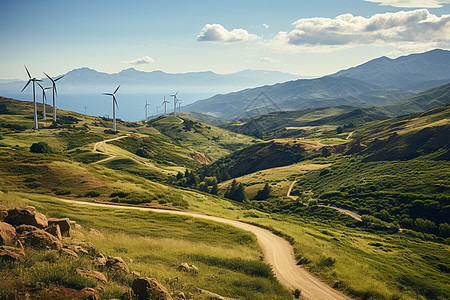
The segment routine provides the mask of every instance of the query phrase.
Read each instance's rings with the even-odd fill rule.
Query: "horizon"
[[[450,3],[446,0],[348,0],[337,2],[330,0],[322,0],[307,4],[289,0],[275,3],[268,1],[241,1],[215,2],[205,5],[203,1],[182,2],[173,0],[163,3],[152,3],[141,1],[111,3],[103,0],[93,3],[86,1],[71,3],[46,0],[39,3],[6,3],[0,13],[0,24],[7,29],[0,32],[0,37],[6,46],[0,50],[0,78],[26,80],[25,64],[34,75],[43,71],[51,75],[60,74],[84,66],[108,74],[114,74],[132,67],[138,71],[151,72],[159,70],[169,74],[200,72],[213,72],[217,74],[229,74],[247,70],[277,71],[300,76],[322,77],[352,67],[382,56],[393,58],[427,51],[438,48],[446,50],[450,49],[449,29],[450,25]],[[111,16],[118,19],[111,23]]]

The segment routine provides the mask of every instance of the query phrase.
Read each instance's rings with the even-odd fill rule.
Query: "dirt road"
[[[123,135],[125,136],[121,136],[106,140],[101,141],[94,144],[93,150],[94,152],[98,150],[96,149],[99,149],[100,145],[102,145],[104,149],[105,152],[106,150],[106,143],[111,141],[118,140],[129,136],[127,135]]]
[[[233,220],[190,212],[168,210],[137,207],[105,204],[82,202],[64,199],[60,199],[64,202],[103,207],[113,207],[119,209],[133,209],[137,210],[191,216],[228,224],[251,232],[256,235],[260,246],[262,248],[265,262],[271,265],[274,272],[281,284],[293,290],[300,289],[302,297],[306,299],[323,300],[334,300],[352,299],[342,293],[332,288],[296,264],[292,246],[284,239],[265,229],[245,223]]]

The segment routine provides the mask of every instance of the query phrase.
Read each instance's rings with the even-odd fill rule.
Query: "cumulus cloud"
[[[265,57],[261,59],[261,62],[268,63],[274,63],[277,61],[270,57]]]
[[[134,60],[123,62],[125,63],[135,65],[150,64],[154,62],[154,59],[148,56],[144,56],[142,57]]]
[[[387,6],[399,7],[410,8],[439,8],[443,6],[443,4],[449,4],[450,0],[365,0],[363,1],[369,2],[380,3],[380,5]]]
[[[447,45],[450,41],[450,15],[435,16],[425,9],[411,11],[403,11],[392,13],[377,14],[368,18],[346,14],[340,15],[333,19],[327,18],[312,18],[300,19],[293,23],[294,29],[289,32],[279,32],[271,41],[264,43],[274,49],[289,51],[308,50],[318,51],[322,50],[329,51],[363,45],[378,45],[383,46],[388,45],[415,44],[420,43],[425,44],[429,43]]]
[[[268,25],[264,23],[264,24],[261,25],[267,29],[269,28],[269,25]]]
[[[230,43],[243,42],[260,38],[256,35],[248,33],[245,29],[234,29],[230,31],[226,29],[220,24],[206,24],[201,30],[199,35],[197,37],[197,41],[205,41],[223,43],[229,44]]]

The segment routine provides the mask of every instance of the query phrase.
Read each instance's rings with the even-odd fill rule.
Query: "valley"
[[[158,117],[147,122],[117,122],[118,133],[111,132],[111,119],[88,116],[61,110],[58,124],[39,122],[44,128],[33,131],[29,103],[0,97],[7,110],[0,114],[0,167],[1,203],[6,206],[31,205],[53,217],[68,217],[85,227],[98,229],[106,239],[83,232],[77,238],[97,244],[105,254],[129,257],[133,268],[141,274],[158,279],[176,292],[181,291],[197,299],[203,299],[197,288],[207,290],[231,299],[290,299],[296,290],[306,299],[414,299],[418,297],[443,300],[450,294],[449,285],[449,186],[448,139],[442,138],[448,125],[449,107],[444,105],[425,112],[393,118],[379,112],[351,107],[325,108],[265,115],[257,119],[265,134],[256,136],[237,124],[218,127],[190,119],[187,115]],[[107,287],[102,297],[119,297],[127,290],[126,281]],[[199,267],[201,273],[179,273],[173,266],[186,261]],[[280,242],[289,255],[278,255],[266,246],[274,239]],[[44,141],[50,148],[42,147],[44,153],[30,152],[30,145]],[[281,119],[286,121],[285,127],[302,128],[297,134],[285,136]],[[360,216],[360,221],[335,209],[347,210]],[[289,259],[292,271],[287,271],[285,262],[277,263],[274,259]],[[2,266],[0,272],[7,272],[8,266]],[[300,271],[298,276],[285,275]],[[5,289],[11,296],[15,292]]]

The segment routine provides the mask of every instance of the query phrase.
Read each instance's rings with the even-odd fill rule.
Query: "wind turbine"
[[[177,100],[178,106],[178,110],[179,116],[181,112],[180,108],[182,101],[178,99]]]
[[[164,105],[164,113],[166,116],[166,104],[169,103],[165,98],[164,96],[164,100],[161,106]]]
[[[107,95],[112,96],[113,102],[113,130],[115,133],[116,129],[116,124],[115,109],[116,105],[118,109],[118,106],[117,101],[115,95],[119,88],[120,88],[120,84],[113,93],[103,93],[103,95]]]
[[[64,77],[64,75],[58,77],[54,79],[52,79],[49,75],[44,72],[44,73],[48,79],[52,82],[53,92],[53,122],[56,122],[56,109],[55,94],[57,97],[56,81],[57,81]]]
[[[45,90],[50,89],[52,88],[50,87],[44,88],[38,81],[37,83],[42,90],[43,94],[42,96],[43,110],[43,119],[46,120],[46,95]]]
[[[176,118],[176,108],[177,100],[178,100],[176,96],[177,96],[178,92],[178,91],[174,94],[169,96],[175,97],[174,98],[174,115]]]
[[[33,93],[34,111],[34,129],[36,130],[38,129],[37,116],[37,109],[35,93],[35,82],[40,81],[42,81],[33,77],[31,77],[30,73],[25,65],[24,66],[28,75],[29,79],[25,86],[24,87],[21,92],[23,92],[30,82],[33,82],[32,87],[33,85]]]
[[[146,116],[145,121],[149,120],[148,119],[147,107],[151,107],[151,105],[147,103],[147,102],[146,100],[146,104],[144,108],[145,110]]]
[[[157,112],[156,117],[158,117],[159,113],[159,108],[157,105],[156,108]]]

